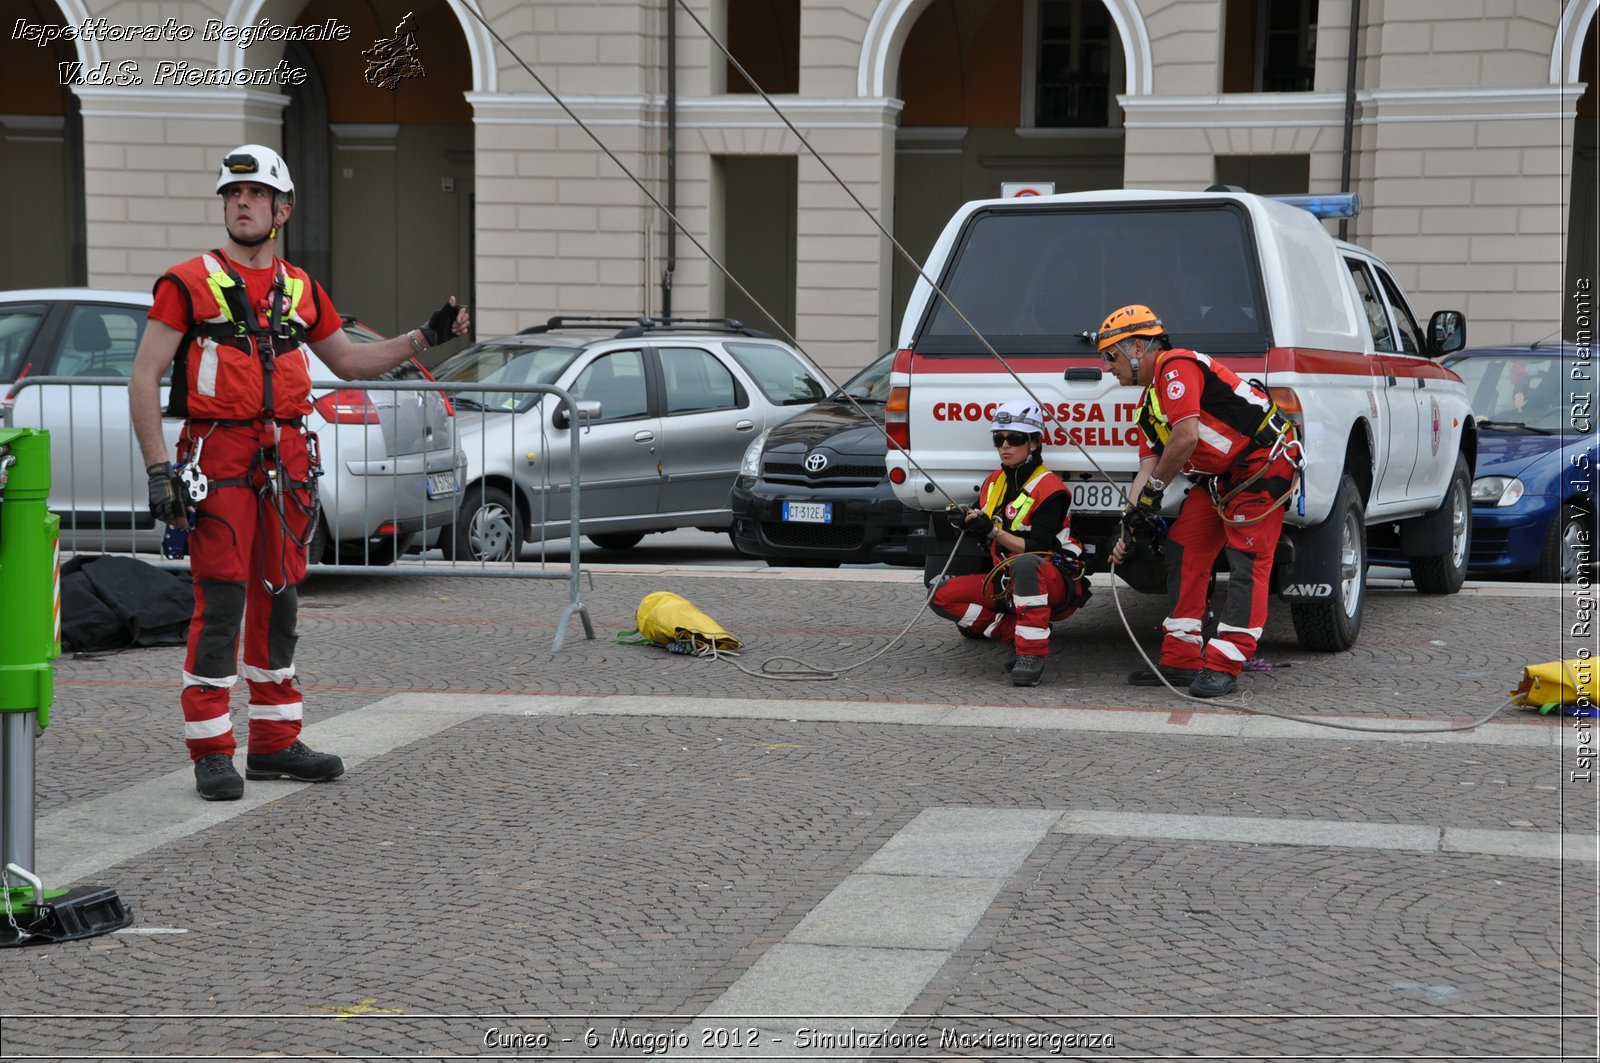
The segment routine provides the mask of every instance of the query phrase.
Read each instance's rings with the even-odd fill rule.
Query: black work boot
[[[1188,692],[1193,696],[1201,698],[1209,698],[1225,696],[1233,691],[1236,685],[1236,677],[1220,671],[1206,669],[1201,671],[1188,688]]]
[[[207,755],[194,762],[194,770],[197,792],[207,801],[236,800],[241,798],[244,790],[244,781],[236,771],[231,756],[219,752]]]
[[[1142,670],[1128,674],[1128,684],[1138,686],[1163,686],[1162,678],[1175,687],[1183,688],[1193,683],[1201,673],[1197,670],[1158,664],[1158,671]]]
[[[1010,669],[1012,684],[1018,686],[1037,686],[1044,670],[1045,658],[1041,656],[1023,655],[1019,653],[1014,660]]]
[[[332,780],[345,772],[341,758],[333,754],[315,752],[297,740],[287,748],[271,754],[248,753],[245,777],[252,780],[265,780],[283,778],[305,782],[320,782]]]

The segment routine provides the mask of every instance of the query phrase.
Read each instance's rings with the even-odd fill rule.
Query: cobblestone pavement
[[[863,660],[909,621],[923,598],[915,573],[637,572],[600,570],[583,593],[599,637],[588,642],[574,619],[559,653],[549,651],[568,589],[546,581],[316,578],[305,590],[299,659],[312,740],[330,732],[368,736],[375,749],[332,785],[251,783],[244,807],[205,805],[189,789],[176,702],[177,648],[59,660],[53,722],[38,744],[38,814],[42,829],[105,801],[138,829],[188,803],[217,818],[104,862],[85,882],[114,886],[137,914],[130,932],[0,952],[0,1056],[7,1058],[696,1058],[1595,1058],[1596,995],[1595,784],[1579,776],[1583,724],[1510,710],[1471,734],[1379,739],[1290,724],[1231,734],[1238,712],[1124,684],[1137,661],[1106,588],[1056,632],[1043,685],[1011,688],[1000,647],[966,641],[929,614],[887,655],[834,681],[784,682],[613,640],[648,591],[676,589],[745,640],[745,669],[782,654],[832,668]],[[1339,656],[1301,652],[1279,604],[1260,647],[1273,670],[1249,673],[1241,684],[1251,707],[1390,728],[1469,721],[1499,705],[1528,663],[1576,653],[1570,595],[1501,584],[1443,598],[1375,588],[1359,647]],[[1123,591],[1130,624],[1152,651],[1164,603]],[[993,827],[925,830],[929,814],[994,816]]]

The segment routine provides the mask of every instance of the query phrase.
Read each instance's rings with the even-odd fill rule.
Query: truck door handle
[[[749,431],[753,429],[754,425],[753,421],[746,419],[738,422],[734,426],[736,431]]]
[[[646,443],[653,442],[654,438],[653,432],[646,430],[637,431],[634,437],[635,442],[642,443]]]

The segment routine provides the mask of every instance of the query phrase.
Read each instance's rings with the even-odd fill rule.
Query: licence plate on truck
[[[782,519],[786,522],[831,523],[832,517],[832,503],[790,502],[782,502]]]
[[[1101,480],[1076,483],[1072,484],[1072,509],[1073,513],[1120,512],[1126,503],[1124,495],[1127,484],[1114,485]]]
[[[449,497],[457,492],[457,484],[454,472],[427,473],[427,492],[429,498]]]

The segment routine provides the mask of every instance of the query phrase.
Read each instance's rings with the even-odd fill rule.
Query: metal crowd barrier
[[[149,517],[144,464],[134,435],[126,395],[128,381],[122,377],[30,376],[6,387],[5,401],[0,403],[0,427],[51,427],[53,476],[51,509],[62,513],[62,552],[115,554],[135,557],[160,568],[187,569],[187,562],[167,560],[161,553],[162,526]],[[593,624],[581,597],[580,534],[580,423],[577,403],[566,390],[549,384],[461,383],[406,379],[369,381],[313,381],[312,392],[397,392],[550,394],[566,409],[572,429],[566,430],[570,466],[567,564],[557,567],[546,563],[546,519],[551,488],[548,463],[525,458],[538,472],[534,505],[525,506],[520,493],[513,493],[513,506],[525,508],[528,527],[539,529],[536,558],[528,563],[519,559],[525,543],[514,543],[511,561],[489,562],[429,556],[439,551],[429,545],[446,526],[455,528],[466,489],[466,462],[455,415],[448,418],[448,451],[462,459],[449,465],[457,481],[447,517],[436,517],[424,508],[417,536],[423,548],[420,557],[397,556],[391,565],[385,547],[398,550],[396,538],[374,550],[373,538],[363,535],[361,559],[369,563],[312,564],[307,575],[428,576],[567,580],[569,599],[559,621],[551,652],[563,646],[568,620],[578,615],[588,639],[594,639]],[[318,428],[324,501],[338,461],[353,460],[363,465],[362,474],[349,478],[360,483],[364,511],[381,479],[417,475],[371,450],[368,424],[333,421]],[[45,387],[68,388],[65,423],[44,424]],[[355,458],[341,457],[340,437],[344,431],[362,431],[362,445]],[[97,511],[78,509],[79,485],[95,486]],[[163,429],[171,453],[181,421],[163,418]],[[487,468],[487,432],[478,432],[478,468]],[[395,501],[392,523],[415,519],[399,512],[399,490],[389,490]],[[95,452],[82,453],[80,433],[92,433]],[[351,555],[330,536],[327,547],[342,559]],[[422,480],[435,469],[422,458]],[[541,452],[545,443],[543,417],[539,417]],[[514,431],[509,445],[515,453],[520,449]],[[108,414],[117,427],[107,433]],[[522,468],[514,452],[511,468]],[[107,391],[121,392],[107,402]]]

